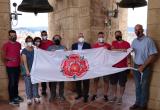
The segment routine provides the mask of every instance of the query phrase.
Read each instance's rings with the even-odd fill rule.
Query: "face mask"
[[[32,42],[27,42],[27,44],[26,42],[27,46],[31,47],[33,44]]]
[[[11,36],[11,41],[16,42],[17,38],[16,36]]]
[[[40,45],[40,42],[35,42],[35,45],[38,46]]]
[[[84,41],[84,38],[81,37],[77,40],[81,43],[85,42]]]
[[[117,36],[115,37],[117,41],[121,41],[122,40],[122,36],[118,35],[120,36]]]
[[[54,42],[56,45],[60,45],[60,40],[59,39],[55,39]]]
[[[47,40],[48,37],[46,36],[42,36],[43,41],[44,40]]]
[[[98,38],[98,42],[103,43],[104,42],[104,38]]]
[[[139,31],[135,34],[139,37],[141,33],[139,32],[141,31]]]

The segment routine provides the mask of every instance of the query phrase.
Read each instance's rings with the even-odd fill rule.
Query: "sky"
[[[38,13],[37,17],[36,15],[35,17],[34,13],[26,13],[18,11],[18,13],[20,13],[23,15],[19,15],[18,18],[18,23],[15,21],[13,21],[12,26],[15,27],[36,27],[43,26],[47,27],[48,25],[48,13]],[[15,10],[12,4],[14,3],[12,2],[16,2],[17,4],[17,9],[19,4],[20,5],[22,1],[23,0],[10,0],[11,2],[11,12],[13,12]],[[14,26],[15,25],[17,26]]]
[[[133,9],[135,10],[129,8],[128,11],[128,27],[133,27],[137,24],[142,24],[145,29],[146,29],[147,25],[147,6],[143,7]]]
[[[46,13],[38,13],[37,17],[36,15],[35,17],[34,13],[29,13],[19,12],[19,11],[17,12],[22,14],[23,15],[19,15],[18,18],[18,24],[17,21],[13,21],[12,26],[15,27],[38,27],[43,26],[47,27],[48,25],[48,14]],[[147,6],[139,8],[137,8],[133,9],[135,10],[131,9],[128,9],[128,27],[133,27],[137,24],[142,24],[145,29],[147,25]],[[16,4],[18,5],[23,1],[21,0],[11,0],[11,4],[14,2],[18,3]],[[11,12],[15,11],[14,10],[14,7],[11,5]]]

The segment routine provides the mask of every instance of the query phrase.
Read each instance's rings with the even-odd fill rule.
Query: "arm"
[[[22,61],[24,65],[26,71],[26,75],[29,76],[30,76],[29,67],[28,69],[27,59],[25,54],[22,54]]]
[[[127,52],[127,49],[117,49],[112,46],[111,49],[112,50],[116,51],[120,51]]]
[[[139,67],[138,70],[141,72],[143,72],[146,67],[153,63],[155,59],[157,54],[152,54],[152,56],[151,54],[147,60],[146,60],[144,64]]]

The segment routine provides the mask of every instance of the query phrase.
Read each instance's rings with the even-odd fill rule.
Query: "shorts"
[[[127,71],[123,71],[115,74],[110,75],[110,81],[111,85],[116,85],[119,81],[119,85],[122,87],[125,87],[126,81],[127,83],[127,78],[129,71],[130,70],[125,70]]]
[[[109,81],[110,78],[109,75],[105,75],[107,76],[103,76],[103,81]],[[93,80],[99,81],[99,78],[102,78],[100,77],[96,78]]]

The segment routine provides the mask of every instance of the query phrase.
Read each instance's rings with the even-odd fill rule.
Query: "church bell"
[[[41,13],[52,12],[53,11],[53,7],[49,4],[48,0],[23,0],[22,2],[18,7],[18,11],[27,12],[31,12],[32,13],[33,12],[36,16],[37,13]]]
[[[118,2],[118,6],[122,8],[133,8],[142,7],[147,5],[147,1],[145,0],[122,0],[119,4]]]

